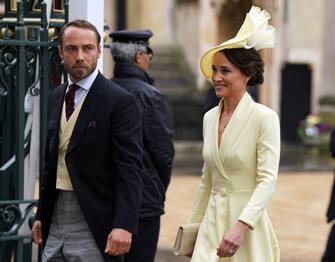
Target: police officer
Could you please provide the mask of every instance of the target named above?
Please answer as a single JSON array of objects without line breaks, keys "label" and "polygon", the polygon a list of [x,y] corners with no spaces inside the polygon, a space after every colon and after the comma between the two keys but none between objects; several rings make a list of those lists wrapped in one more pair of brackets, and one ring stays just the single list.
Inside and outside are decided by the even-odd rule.
[{"label": "police officer", "polygon": [[153,57],[153,52],[149,45],[149,39],[154,34],[149,30],[123,30],[113,32],[109,35],[112,39],[111,48],[112,55],[115,62],[114,73],[112,80],[132,94],[136,97],[139,108],[143,111],[143,132],[144,152],[143,189],[138,232],[134,237],[130,251],[125,257],[125,262],[153,262],[155,257],[160,227],[160,217],[164,212],[164,208],[165,194],[170,181],[174,151],[170,116],[165,102],[161,94],[154,86],[154,81],[148,75],[149,64]]}]

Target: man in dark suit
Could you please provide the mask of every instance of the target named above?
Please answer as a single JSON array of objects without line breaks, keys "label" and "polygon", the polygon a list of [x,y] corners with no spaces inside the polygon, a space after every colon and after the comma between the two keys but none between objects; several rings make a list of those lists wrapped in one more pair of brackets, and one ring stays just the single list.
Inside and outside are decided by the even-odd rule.
[{"label": "man in dark suit", "polygon": [[143,113],[143,135],[144,157],[143,161],[144,167],[142,174],[143,182],[143,190],[138,231],[134,239],[129,253],[125,254],[125,262],[154,262],[160,227],[160,217],[164,212],[164,208],[165,194],[171,178],[172,163],[174,156],[174,148],[172,138],[172,129],[170,116],[164,99],[162,95],[154,86],[154,81],[148,76],[148,70],[153,53],[149,45],[149,39],[154,34],[149,30],[121,30],[110,33],[110,37],[114,40],[111,44],[111,50],[113,58],[115,62],[113,81],[135,96],[139,107]]},{"label": "man in dark suit", "polygon": [[[329,233],[329,234],[325,250],[321,261],[324,262],[334,262],[335,260],[335,222],[334,224],[335,216],[335,177],[334,180],[328,208],[327,213],[327,221],[328,223],[332,222],[333,224]],[[334,126],[331,133],[330,144],[330,153],[331,157],[335,158],[335,126]],[[335,174],[335,169],[334,171],[334,176]]]},{"label": "man in dark suit", "polygon": [[40,198],[32,235],[34,241],[44,247],[42,261],[85,261],[89,262],[112,261],[123,261],[123,255],[129,251],[133,233],[137,232],[138,216],[141,192],[141,174],[143,154],[141,133],[142,127],[142,118],[134,97],[112,82],[104,78],[96,67],[101,52],[100,45],[100,36],[96,28],[85,20],[75,20],[65,25],[59,33],[60,46],[59,51],[69,78],[68,82],[54,89],[50,97],[49,108],[48,130],[44,171],[40,178]]}]

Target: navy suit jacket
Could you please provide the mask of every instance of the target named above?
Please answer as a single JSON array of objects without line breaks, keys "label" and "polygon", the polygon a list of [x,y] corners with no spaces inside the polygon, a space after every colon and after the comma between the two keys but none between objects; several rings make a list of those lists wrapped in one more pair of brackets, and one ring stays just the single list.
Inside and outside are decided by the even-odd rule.
[{"label": "navy suit jacket", "polygon": [[[113,228],[122,228],[132,233],[136,233],[142,186],[141,174],[143,153],[142,146],[142,118],[134,97],[114,83],[106,79],[99,73],[87,95],[76,122],[68,147],[65,159],[70,178],[81,209],[100,250],[104,251],[108,235]],[[40,178],[40,196],[37,217],[42,222],[43,245],[45,245],[48,236],[52,215],[57,194],[56,185],[60,121],[65,92],[67,85],[63,84],[53,90],[49,102],[49,113],[44,172]],[[106,261],[121,261],[120,258],[104,255]]]},{"label": "navy suit jacket", "polygon": [[159,216],[164,213],[164,209],[165,193],[170,181],[172,169],[172,163],[174,156],[174,147],[172,137],[172,131],[171,120],[166,103],[161,93],[153,87],[153,81],[147,73],[134,64],[117,61],[114,68],[114,77],[112,80],[136,97],[138,105],[143,113],[143,146],[144,150],[143,161],[144,168],[143,173],[143,189],[141,206],[140,211],[140,219],[143,218]]}]

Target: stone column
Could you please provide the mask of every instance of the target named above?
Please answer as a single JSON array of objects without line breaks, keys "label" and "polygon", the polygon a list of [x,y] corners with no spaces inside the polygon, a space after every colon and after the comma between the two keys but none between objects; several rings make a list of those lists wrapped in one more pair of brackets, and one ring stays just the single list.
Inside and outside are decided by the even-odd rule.
[{"label": "stone column", "polygon": [[[116,30],[117,25],[116,24],[116,18],[115,20],[116,12],[116,1],[108,0],[104,0],[104,12],[105,24],[109,27],[109,31],[106,31],[104,37],[105,39],[104,44],[110,46],[111,40],[109,37],[109,33]],[[114,62],[112,58],[111,53],[109,48],[104,48],[103,53],[103,68],[104,76],[107,78],[111,78],[113,75]]]},{"label": "stone column", "polygon": [[[103,37],[104,15],[104,0],[69,0],[69,21],[77,19],[83,19],[88,21],[95,25],[99,32],[102,38],[101,48],[103,51]],[[101,54],[98,64],[98,69],[103,73],[103,55]]]},{"label": "stone column", "polygon": [[335,40],[335,18],[334,14],[335,10],[335,2],[332,0],[325,0],[324,11],[323,18],[319,16],[319,19],[323,19],[323,28],[322,55],[321,76],[320,94],[319,92],[320,97],[326,95],[335,95],[335,50],[334,46]]},{"label": "stone column", "polygon": [[[212,3],[216,1],[199,0],[199,42],[198,40],[199,46],[199,51],[197,55],[197,61],[200,61],[202,54],[208,49],[218,44],[217,34],[218,30],[218,17],[220,10],[221,6],[217,7]],[[200,66],[198,66],[197,83],[198,88],[202,88],[204,84],[204,79],[200,71]],[[215,9],[218,8],[220,9]]]},{"label": "stone column", "polygon": [[280,78],[281,74],[281,69],[283,53],[285,49],[283,39],[283,30],[284,24],[283,20],[284,0],[275,0],[271,1],[265,0],[257,0],[259,1],[254,1],[254,5],[260,6],[270,12],[271,18],[269,24],[274,26],[276,28],[275,41],[275,47],[271,49],[264,49],[261,52],[263,59],[265,63],[264,84],[260,87],[260,102],[270,107],[277,112],[280,113],[281,80]]}]

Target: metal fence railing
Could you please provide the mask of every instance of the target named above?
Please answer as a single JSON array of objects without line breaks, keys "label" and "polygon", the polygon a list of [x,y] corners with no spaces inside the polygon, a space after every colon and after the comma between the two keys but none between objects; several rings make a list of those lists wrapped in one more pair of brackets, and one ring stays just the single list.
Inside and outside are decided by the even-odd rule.
[{"label": "metal fence railing", "polygon": [[[60,82],[62,72],[61,67],[61,60],[58,55],[56,36],[59,29],[65,22],[67,15],[67,3],[63,1],[52,1],[53,5],[62,3],[63,13],[59,13],[59,5],[57,9],[56,19],[49,19],[55,15],[47,13],[47,4],[43,1],[34,1],[24,0],[17,1],[5,0],[5,16],[0,21],[0,262],[12,261],[19,262],[23,261],[27,262],[31,261],[32,249],[30,227],[33,220],[34,207],[36,203],[33,193],[28,199],[26,192],[28,171],[27,158],[32,147],[38,147],[35,152],[39,152],[39,159],[44,159],[44,148],[46,137],[46,121],[48,97],[52,86]],[[29,127],[30,116],[26,108],[27,96],[34,102],[34,111],[38,106],[38,124],[39,122],[37,144],[30,143],[34,134]],[[41,173],[42,165],[36,165],[37,173]],[[34,192],[34,188],[30,189]]]}]

